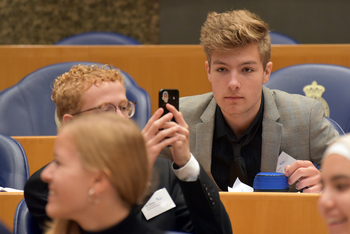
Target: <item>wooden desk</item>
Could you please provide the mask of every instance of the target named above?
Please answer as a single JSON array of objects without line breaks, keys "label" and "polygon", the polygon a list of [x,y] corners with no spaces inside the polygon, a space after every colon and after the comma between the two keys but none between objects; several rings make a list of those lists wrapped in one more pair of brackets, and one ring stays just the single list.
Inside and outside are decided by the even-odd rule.
[{"label": "wooden desk", "polygon": [[12,230],[13,228],[14,217],[17,205],[24,197],[22,192],[15,192],[17,193],[9,192],[0,192],[0,220],[7,226],[9,230]]},{"label": "wooden desk", "polygon": [[[273,193],[234,193],[220,192],[221,199],[229,215],[233,229],[233,233],[244,234],[282,234],[327,234],[326,227],[317,210],[317,201],[320,194]],[[23,197],[23,193],[0,193],[0,219],[12,230],[15,211],[18,203]]]},{"label": "wooden desk", "polygon": [[281,193],[236,193],[220,192],[221,199],[230,217],[233,233],[246,234],[253,234],[257,233],[262,234],[282,234],[280,233],[287,234],[326,234],[327,232],[326,226],[318,212],[317,205],[319,194]]},{"label": "wooden desk", "polygon": [[31,174],[38,170],[45,165],[53,160],[53,151],[54,141],[56,138],[56,136],[23,136],[18,137],[11,137],[17,140],[23,147],[26,153],[28,161],[30,173]]},{"label": "wooden desk", "polygon": [[[206,59],[205,55],[201,46],[197,45],[148,45],[126,46],[56,46],[52,45],[42,46],[11,46],[5,45],[0,47],[0,68],[2,72],[0,83],[0,91],[15,84],[28,74],[40,68],[50,64],[62,62],[77,61],[86,61],[110,64],[125,71],[134,78],[138,85],[146,90],[150,96],[152,107],[152,113],[157,109],[158,103],[158,91],[162,88],[176,88],[180,90],[180,96],[184,96],[200,94],[211,91],[211,85],[207,79],[204,63]],[[272,45],[272,51],[271,60],[273,63],[273,71],[290,65],[306,63],[323,63],[336,64],[350,67],[350,44],[332,45],[311,45],[304,44],[300,45]]]}]

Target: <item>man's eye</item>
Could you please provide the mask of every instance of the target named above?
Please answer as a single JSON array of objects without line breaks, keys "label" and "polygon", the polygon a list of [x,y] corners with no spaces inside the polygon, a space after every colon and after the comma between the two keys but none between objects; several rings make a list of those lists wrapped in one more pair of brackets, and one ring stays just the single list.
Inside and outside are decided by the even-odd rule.
[{"label": "man's eye", "polygon": [[219,72],[223,72],[228,70],[225,68],[218,68],[217,71]]},{"label": "man's eye", "polygon": [[244,68],[243,71],[249,73],[253,71],[252,69],[248,68]]}]

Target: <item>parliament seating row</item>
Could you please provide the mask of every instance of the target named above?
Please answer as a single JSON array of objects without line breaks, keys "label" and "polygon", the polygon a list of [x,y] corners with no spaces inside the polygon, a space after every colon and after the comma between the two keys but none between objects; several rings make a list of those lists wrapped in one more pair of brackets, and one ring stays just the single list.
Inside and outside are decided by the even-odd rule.
[{"label": "parliament seating row", "polygon": [[[247,233],[272,234],[277,233],[292,234],[296,233],[301,234],[326,234],[327,230],[324,222],[318,213],[317,206],[318,194],[276,193],[271,193],[259,192],[261,193],[220,192],[220,197],[229,215],[233,231],[233,233]],[[17,205],[23,198],[23,193],[10,193],[4,192],[0,194],[0,220],[11,230],[14,223],[14,217]]]},{"label": "parliament seating row", "polygon": [[[220,196],[230,218],[234,233],[293,233],[315,233],[319,234],[326,233],[326,227],[319,214],[317,208],[317,201],[320,194],[284,193],[236,193],[220,192]],[[53,149],[55,136],[47,137],[12,137],[21,143],[27,155],[31,174],[48,163],[53,159]],[[17,205],[23,198],[23,193],[8,193],[4,192],[0,194],[0,218],[8,227],[12,228],[15,211]]]},{"label": "parliament seating row", "polygon": [[[25,77],[15,85],[7,89],[0,92],[0,133],[9,136],[34,136],[57,135],[57,128],[55,118],[56,110],[56,106],[51,98],[52,88],[57,77],[67,72],[74,66],[80,64],[86,66],[92,66],[95,64],[99,67],[103,67],[104,64],[98,64],[89,62],[75,61],[74,62],[56,63],[39,69]],[[132,119],[136,122],[140,129],[143,129],[151,116],[151,102],[148,94],[144,89],[140,88],[134,80],[126,73],[120,70],[120,73],[124,80],[126,91],[126,95],[127,99],[136,102],[135,113]],[[110,69],[108,67],[104,69]]]},{"label": "parliament seating row", "polygon": [[[111,32],[102,32],[88,32],[76,34],[60,40],[53,44],[58,45],[140,45],[141,43],[137,40],[133,38],[119,33]],[[269,32],[271,39],[271,44],[301,44],[297,40],[285,34],[274,31]]]},{"label": "parliament seating row", "polygon": [[[203,48],[199,45],[155,45],[119,46],[56,46],[52,45],[42,46],[0,46],[0,67],[2,72],[0,82],[0,90],[8,88],[16,84],[25,76],[38,69],[51,64],[63,62],[78,61],[82,61],[111,64],[113,66],[119,68],[129,74],[136,82],[141,87],[146,90],[150,96],[152,109],[152,113],[158,108],[158,91],[163,88],[174,88],[180,90],[180,96],[187,96],[205,93],[211,91],[211,86],[208,80],[204,65],[206,60]],[[307,63],[314,63],[333,64],[348,67],[350,67],[350,44],[334,45],[310,45],[303,44],[299,45],[272,45],[271,60],[273,63],[273,71],[292,65]]]},{"label": "parliament seating row", "polygon": [[[18,50],[19,54],[9,53],[10,57],[18,59],[15,65],[11,64],[9,73],[20,73],[18,67],[23,66],[24,70],[29,70],[38,65],[28,60],[36,60],[39,64],[48,62],[61,59],[70,61],[77,56],[82,56],[86,58],[93,58],[97,54],[96,58],[100,59],[101,63],[108,63],[124,70],[121,66],[130,67],[130,73],[141,87],[145,88],[151,95],[153,112],[158,105],[154,104],[159,88],[177,88],[184,91],[181,96],[193,95],[210,91],[209,82],[201,82],[206,77],[204,66],[205,57],[199,46],[175,46],[154,48],[147,46],[141,46],[139,51],[134,47],[124,47],[112,46],[107,48],[119,55],[111,57],[105,47],[82,47],[78,48],[57,46],[57,50],[47,46],[30,47],[0,46],[0,65],[6,59],[1,52],[10,49]],[[310,196],[306,194],[277,194],[257,193],[243,194],[221,193],[220,195],[229,214],[234,229],[241,233],[289,233],[283,230],[291,230],[291,233],[303,233],[303,229],[307,233],[325,233],[324,225],[318,214],[316,206],[318,195]],[[350,52],[350,47],[346,45],[322,45],[318,46],[306,45],[298,45],[298,47],[288,46],[274,46],[272,53],[272,60],[278,68],[279,63],[278,59],[283,58],[283,63],[291,65],[303,62],[316,62],[338,64],[350,67],[350,53],[345,55],[344,51]],[[52,148],[55,137],[15,137],[23,146],[27,154],[30,170],[32,174],[44,165],[52,160]],[[6,217],[10,217],[11,212],[0,213],[0,217],[6,221]],[[305,53],[293,54],[297,51],[301,52],[300,48],[311,51],[311,55]],[[0,81],[0,90],[7,87],[8,83]],[[193,75],[193,85],[188,84],[190,75]],[[280,53],[282,51],[290,51],[289,57]],[[102,61],[105,54],[112,62]],[[193,63],[198,65],[202,63],[202,73]],[[318,49],[324,49],[325,53],[317,55]],[[2,194],[6,195],[15,195],[18,200],[21,194]],[[7,210],[6,205],[1,204],[0,209]],[[247,220],[255,225],[244,225]],[[288,220],[292,220],[293,226],[288,225]],[[48,56],[47,52],[53,52],[54,56]],[[142,66],[146,60],[149,67]],[[15,75],[14,79],[20,79],[18,74]],[[15,66],[17,67],[17,71],[12,70]],[[281,206],[282,213],[278,213]],[[176,51],[181,53],[170,54]],[[133,70],[137,76],[132,75]],[[193,54],[187,55],[192,50]],[[121,55],[117,53],[124,51]],[[335,54],[335,57],[328,57]],[[298,230],[292,227],[297,226]],[[3,83],[7,83],[2,88]],[[28,54],[24,55],[26,50]],[[12,81],[12,79],[3,79]],[[9,200],[13,200],[12,196]]]},{"label": "parliament seating row", "polygon": [[[93,64],[96,62],[73,61],[53,64],[43,67],[27,76],[18,83],[7,90],[0,93],[1,119],[3,120],[0,124],[0,133],[7,135],[31,135],[35,136],[44,135],[56,135],[56,129],[53,117],[55,107],[50,97],[53,80],[61,74],[69,70],[70,67],[78,63],[85,64]],[[322,101],[326,110],[326,116],[330,117],[338,123],[346,132],[350,132],[350,115],[345,107],[340,104],[339,100],[348,100],[346,86],[348,88],[350,68],[337,65],[325,64],[302,64],[300,65],[288,66],[273,72],[269,81],[266,85],[267,87],[280,89],[292,93],[304,94]],[[154,112],[156,99],[150,100],[148,93],[133,82],[133,78],[122,70],[122,73],[126,80],[127,90],[127,96],[129,99],[137,102],[134,119],[142,129],[151,114],[150,102],[153,102],[152,108]],[[173,55],[164,55],[163,56],[166,61]],[[181,94],[185,87],[181,86],[179,89]],[[76,47],[68,47],[73,50]],[[37,92],[40,95],[32,95]],[[293,47],[294,50],[300,47]],[[323,91],[325,99],[322,97]],[[154,57],[149,56],[151,60]],[[158,45],[155,50],[159,49]],[[158,73],[153,71],[155,75]],[[141,50],[145,48],[140,47]],[[305,89],[310,86],[308,90]]]}]

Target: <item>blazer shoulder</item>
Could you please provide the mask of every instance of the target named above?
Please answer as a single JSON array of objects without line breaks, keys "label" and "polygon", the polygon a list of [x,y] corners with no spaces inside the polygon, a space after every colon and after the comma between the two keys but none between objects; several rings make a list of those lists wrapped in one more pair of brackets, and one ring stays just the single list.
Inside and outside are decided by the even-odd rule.
[{"label": "blazer shoulder", "polygon": [[207,93],[199,95],[189,96],[180,98],[179,107],[180,111],[186,116],[188,114],[192,115],[195,113],[199,113],[200,115],[205,111],[209,104],[213,99],[214,98],[212,92],[208,93]]},{"label": "blazer shoulder", "polygon": [[290,94],[286,92],[278,90],[270,90],[276,104],[280,109],[286,107],[293,107],[294,110],[305,111],[309,112],[309,110],[315,106],[322,106],[321,102],[315,99],[298,94]]}]

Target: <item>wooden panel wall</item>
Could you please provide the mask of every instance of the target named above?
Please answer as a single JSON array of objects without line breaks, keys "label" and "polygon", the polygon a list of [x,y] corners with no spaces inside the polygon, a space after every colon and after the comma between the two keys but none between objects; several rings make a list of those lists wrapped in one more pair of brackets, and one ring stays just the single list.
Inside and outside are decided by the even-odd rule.
[{"label": "wooden panel wall", "polygon": [[11,232],[12,234],[15,213],[18,203],[24,198],[23,193],[24,192],[1,192],[0,195],[0,220]]},{"label": "wooden panel wall", "polygon": [[29,166],[30,175],[31,175],[38,170],[53,160],[53,154],[54,142],[56,138],[56,136],[19,136],[15,137],[11,137],[17,140],[23,147],[25,151],[27,158]]}]

